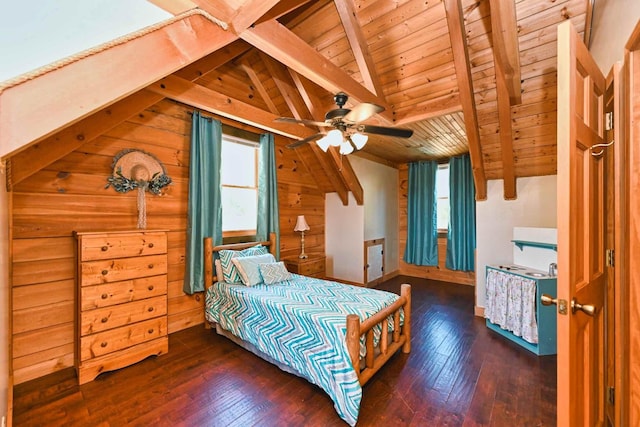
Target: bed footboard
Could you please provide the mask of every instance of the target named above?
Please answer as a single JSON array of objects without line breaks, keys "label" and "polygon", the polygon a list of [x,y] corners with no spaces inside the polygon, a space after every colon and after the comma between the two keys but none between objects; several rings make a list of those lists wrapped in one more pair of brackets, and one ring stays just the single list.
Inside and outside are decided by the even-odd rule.
[{"label": "bed footboard", "polygon": [[[405,353],[409,353],[411,332],[410,324],[411,316],[411,286],[407,284],[401,284],[401,297],[393,304],[365,320],[361,323],[359,317],[353,314],[347,316],[347,326],[346,343],[353,366],[358,375],[360,384],[364,385],[387,361],[394,353],[400,349]],[[364,367],[361,367],[359,355],[360,351],[360,338],[365,335],[365,343],[366,353],[364,361]],[[381,323],[381,334],[377,350],[374,346],[374,327]],[[389,339],[388,324],[390,316],[393,316],[393,330],[391,340]],[[400,312],[402,308],[404,315],[404,322],[400,327]]]}]

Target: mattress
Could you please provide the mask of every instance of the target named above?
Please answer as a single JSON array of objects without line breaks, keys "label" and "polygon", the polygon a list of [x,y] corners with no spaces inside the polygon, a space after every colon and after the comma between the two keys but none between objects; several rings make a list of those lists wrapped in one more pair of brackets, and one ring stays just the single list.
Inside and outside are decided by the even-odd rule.
[{"label": "mattress", "polygon": [[[346,315],[356,314],[363,320],[395,302],[400,297],[393,293],[354,286],[292,274],[289,280],[270,285],[247,286],[217,282],[207,291],[205,315],[208,322],[214,322],[279,363],[289,367],[302,377],[322,388],[330,397],[339,416],[352,426],[357,421],[362,392],[358,377],[352,365],[346,345]],[[374,330],[374,345],[379,340],[380,330]],[[363,344],[360,355],[364,355]]]}]

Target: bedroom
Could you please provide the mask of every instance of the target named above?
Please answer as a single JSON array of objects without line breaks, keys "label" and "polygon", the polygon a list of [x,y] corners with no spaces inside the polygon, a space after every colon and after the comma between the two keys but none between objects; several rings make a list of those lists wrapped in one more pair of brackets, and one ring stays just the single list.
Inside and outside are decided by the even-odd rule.
[{"label": "bedroom", "polygon": [[[24,292],[26,302],[32,294],[47,296],[19,308],[13,319],[13,381],[18,384],[73,364],[73,282],[75,266],[72,230],[135,227],[135,197],[104,190],[113,157],[124,148],[139,148],[153,153],[162,160],[174,182],[164,198],[147,197],[149,228],[169,229],[169,292],[168,321],[170,333],[201,323],[203,298],[182,293],[186,219],[186,183],[188,175],[188,144],[189,112],[196,106],[208,112],[206,105],[199,105],[197,93],[188,107],[147,92],[138,95],[137,103],[122,103],[126,108],[121,112],[113,102],[182,68],[185,62],[196,61],[199,57],[180,58],[169,51],[163,68],[149,58],[128,58],[131,64],[135,63],[137,72],[133,73],[122,63],[122,69],[130,73],[126,79],[111,82],[113,70],[96,68],[94,76],[99,89],[93,94],[100,105],[113,105],[114,114],[95,113],[97,123],[116,113],[127,116],[105,131],[94,125],[83,130],[83,141],[76,140],[72,123],[79,125],[83,112],[68,108],[49,108],[45,114],[29,103],[19,104],[25,117],[34,117],[6,146],[2,139],[2,157],[37,140],[41,147],[30,145],[20,164],[14,157],[14,192],[3,194],[3,218],[12,228],[3,227],[3,284],[3,305],[9,304],[9,270],[13,271],[13,286]],[[381,158],[386,148],[399,146],[371,140],[360,156],[346,156],[355,171],[356,179],[330,159],[326,160],[331,176],[321,168],[307,169],[320,161],[311,146],[293,150],[283,149],[291,141],[276,134],[276,144],[281,150],[278,173],[282,257],[297,255],[301,236],[293,230],[297,216],[304,214],[311,228],[305,235],[306,248],[309,253],[326,253],[326,232],[336,226],[325,219],[325,196],[344,198],[358,193],[355,182],[359,181],[365,192],[364,212],[351,220],[366,225],[368,180],[373,180],[377,174],[366,175],[369,170],[396,174],[398,185],[390,188],[392,200],[401,197],[407,166],[397,168],[371,160]],[[529,215],[534,224],[521,224],[517,218],[502,218],[505,244],[496,249],[492,245],[484,253],[510,250],[507,234],[517,225],[555,226],[529,207],[555,198],[555,129],[549,134],[547,125],[532,126],[552,141],[542,158],[527,157],[527,148],[522,146],[515,168],[517,199],[513,202],[504,202],[499,149],[486,153],[487,202],[478,201],[478,206],[489,206],[486,219],[478,216],[478,265],[502,260],[481,261],[480,247],[490,243],[496,232],[492,227],[495,212],[514,211],[514,215]],[[211,56],[209,68],[222,67],[206,78],[208,100],[243,99],[245,104],[237,104],[247,120],[249,99],[261,104],[263,112],[269,108],[244,69],[242,62],[224,65],[214,63],[238,55],[227,41],[214,38],[191,48],[211,51],[220,46],[220,54]],[[401,263],[404,218],[399,218],[400,227],[385,230],[385,267],[387,272],[458,282],[477,283],[477,290],[482,289],[481,275],[472,278],[450,274],[443,269],[414,269]],[[603,56],[613,46],[619,46],[617,59],[621,59],[624,44],[631,33],[632,25],[611,36],[595,32],[592,49],[596,49],[598,41]],[[87,93],[71,84],[65,92],[43,100],[41,96],[30,98],[34,102],[49,102],[51,107],[66,105],[63,100],[87,97]],[[293,116],[281,89],[270,81],[270,93],[281,115]],[[331,91],[312,92],[313,97],[322,94],[319,110],[321,115],[333,105]],[[625,7],[633,9],[634,4],[603,2],[603,8],[619,14]],[[553,10],[553,19],[560,21],[562,7],[584,8],[584,2],[567,2]],[[54,152],[56,137],[74,140],[77,147],[65,144],[66,153]],[[481,2],[481,8],[470,8],[471,2],[463,2],[464,9],[483,17],[490,2]],[[133,52],[152,52],[163,41],[152,40],[151,44]],[[496,91],[489,88],[484,109],[478,107],[479,114],[492,108],[490,98]],[[455,74],[436,82],[447,88],[455,85]],[[251,66],[268,60],[253,52],[258,58],[247,56]],[[342,88],[356,100],[361,95],[355,87]],[[462,111],[460,105],[450,106],[439,111]],[[361,243],[353,258],[363,260]],[[328,276],[336,268],[328,258]],[[542,48],[532,53],[543,58],[546,51]],[[13,252],[13,263],[8,262],[9,246]],[[5,89],[1,98],[3,103],[10,91]],[[359,208],[351,200],[346,208]],[[212,37],[207,27],[202,36]],[[369,240],[380,235],[364,235]],[[478,311],[482,308],[481,300],[477,300]],[[182,69],[183,80],[189,70]],[[255,70],[264,73],[265,65]],[[407,164],[396,159],[393,164]]]}]

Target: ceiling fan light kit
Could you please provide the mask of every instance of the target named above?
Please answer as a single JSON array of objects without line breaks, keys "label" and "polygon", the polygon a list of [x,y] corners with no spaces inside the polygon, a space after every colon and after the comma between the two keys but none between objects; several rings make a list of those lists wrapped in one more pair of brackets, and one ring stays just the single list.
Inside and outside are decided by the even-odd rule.
[{"label": "ceiling fan light kit", "polygon": [[275,120],[279,122],[296,123],[316,127],[332,127],[331,131],[319,133],[287,145],[291,150],[314,140],[325,153],[329,146],[340,147],[340,153],[344,155],[349,154],[364,147],[368,140],[368,134],[376,134],[393,137],[408,138],[412,136],[413,131],[409,129],[365,125],[360,123],[383,111],[384,107],[370,103],[362,103],[351,109],[343,108],[348,99],[347,95],[341,92],[334,96],[334,100],[339,108],[331,110],[326,113],[324,122],[317,122],[310,120],[282,117]]}]

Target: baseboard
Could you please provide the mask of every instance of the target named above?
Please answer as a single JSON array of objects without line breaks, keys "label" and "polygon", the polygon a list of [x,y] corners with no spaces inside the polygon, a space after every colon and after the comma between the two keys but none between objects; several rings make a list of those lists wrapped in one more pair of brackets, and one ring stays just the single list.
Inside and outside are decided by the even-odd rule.
[{"label": "baseboard", "polygon": [[485,309],[484,307],[474,306],[474,315],[480,317],[484,318],[485,316]]},{"label": "baseboard", "polygon": [[362,283],[355,282],[343,279],[328,277],[328,276],[323,278],[325,280],[337,282],[347,284],[361,287],[365,287],[366,286]]}]

